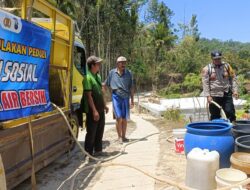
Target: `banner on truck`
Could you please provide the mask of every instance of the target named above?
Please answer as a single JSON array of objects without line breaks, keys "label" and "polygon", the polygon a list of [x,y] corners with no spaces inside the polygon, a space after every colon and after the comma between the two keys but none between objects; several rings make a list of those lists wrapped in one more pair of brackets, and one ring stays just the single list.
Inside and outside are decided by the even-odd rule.
[{"label": "banner on truck", "polygon": [[0,10],[0,86],[0,121],[24,117],[43,112],[51,111],[51,105],[49,97],[49,65],[50,57],[51,33],[46,30],[11,14]]}]

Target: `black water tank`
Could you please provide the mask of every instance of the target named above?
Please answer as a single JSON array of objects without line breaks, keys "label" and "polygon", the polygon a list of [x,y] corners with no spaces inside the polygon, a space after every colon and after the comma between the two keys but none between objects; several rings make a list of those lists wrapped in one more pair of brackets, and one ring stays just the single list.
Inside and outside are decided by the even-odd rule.
[{"label": "black water tank", "polygon": [[235,125],[232,128],[233,135],[235,138],[245,135],[250,135],[250,120],[237,120]]},{"label": "black water tank", "polygon": [[241,136],[237,138],[236,137],[235,144],[235,151],[238,152],[243,152],[250,153],[250,135],[244,135],[246,136]]}]

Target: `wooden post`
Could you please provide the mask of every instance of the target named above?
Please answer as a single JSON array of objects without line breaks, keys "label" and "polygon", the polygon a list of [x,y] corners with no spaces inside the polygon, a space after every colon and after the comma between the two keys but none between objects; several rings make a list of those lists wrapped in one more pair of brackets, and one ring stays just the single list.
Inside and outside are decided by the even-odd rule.
[{"label": "wooden post", "polygon": [[31,122],[31,117],[28,118],[28,123],[30,138],[30,146],[31,150],[32,164],[31,173],[32,171],[31,176],[31,182],[32,190],[36,190],[37,189],[36,184],[35,169],[35,158],[34,143],[33,134]]},{"label": "wooden post", "polygon": [[0,155],[0,186],[1,190],[7,190],[6,183],[5,172],[1,156],[1,153]]}]

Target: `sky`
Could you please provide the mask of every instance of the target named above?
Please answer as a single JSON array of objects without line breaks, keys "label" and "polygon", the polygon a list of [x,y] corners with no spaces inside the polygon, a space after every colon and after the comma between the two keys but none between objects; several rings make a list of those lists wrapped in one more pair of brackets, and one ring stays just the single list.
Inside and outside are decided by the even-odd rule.
[{"label": "sky", "polygon": [[211,39],[215,38],[223,41],[230,40],[238,41],[243,42],[250,42],[250,0],[159,0],[159,2],[164,2],[174,13],[171,21],[174,25],[175,28],[178,28],[178,23],[182,23],[185,21],[186,24],[190,22],[193,13],[197,15],[199,32],[201,33],[201,37]]}]

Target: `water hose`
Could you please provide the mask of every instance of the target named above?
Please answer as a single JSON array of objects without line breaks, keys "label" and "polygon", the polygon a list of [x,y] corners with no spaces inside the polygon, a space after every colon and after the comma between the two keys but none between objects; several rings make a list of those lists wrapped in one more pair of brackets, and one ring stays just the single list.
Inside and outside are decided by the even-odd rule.
[{"label": "water hose", "polygon": [[101,159],[94,157],[91,155],[84,149],[75,136],[73,131],[71,127],[67,118],[62,110],[58,106],[53,103],[51,104],[60,112],[64,119],[67,125],[72,136],[80,149],[84,155],[85,157],[85,155],[92,159],[92,160],[104,162],[111,160],[123,154],[125,151],[126,146],[130,145],[131,144],[142,140],[143,139],[148,138],[146,137],[152,136],[160,133],[157,133],[151,134],[141,139],[136,140],[128,143],[124,146],[123,146],[121,151],[116,155],[106,159]]},{"label": "water hose", "polygon": [[[118,163],[97,163],[97,164],[81,168],[75,173],[70,187],[70,190],[73,190],[74,188],[74,183],[76,179],[77,175],[85,170],[93,168],[97,169],[98,168],[102,167],[121,166],[130,168],[135,170],[151,178],[164,184],[168,184],[167,185],[163,187],[165,187],[168,185],[177,187],[183,190],[198,190],[185,185],[181,183],[179,183],[173,180],[165,178],[166,179],[162,179],[151,174],[139,168],[128,164]],[[247,179],[239,183],[235,184],[226,187],[222,187],[214,190],[230,190],[234,187],[239,188],[250,183],[250,178]]]},{"label": "water hose", "polygon": [[[140,172],[149,177],[158,181],[162,183],[171,185],[179,188],[185,190],[196,190],[194,189],[170,179],[161,179],[141,169],[128,164],[118,163],[102,163],[100,162],[105,162],[113,159],[121,155],[125,150],[126,146],[131,145],[129,144],[135,143],[150,136],[158,134],[160,133],[157,133],[151,134],[146,137],[136,140],[126,144],[123,148],[121,152],[114,156],[107,159],[99,159],[94,157],[87,152],[85,150],[78,141],[74,135],[73,131],[63,111],[57,106],[53,103],[51,104],[60,112],[68,126],[70,132],[83,154],[94,160],[99,161],[97,164],[95,164],[82,168],[81,167],[78,171],[71,175],[71,177],[65,180],[57,189],[58,190],[63,186],[65,182],[73,177],[73,179],[71,185],[70,190],[74,190],[74,186],[75,180],[78,174],[85,170],[92,168],[108,167],[115,166],[119,166],[128,167],[135,170]],[[229,190],[234,187],[238,187],[242,185],[246,185],[246,184],[250,183],[250,178],[247,179],[237,184],[217,189],[215,190]],[[214,103],[217,107],[221,108],[218,104],[214,102]],[[224,115],[225,117],[225,112]]]},{"label": "water hose", "polygon": [[[93,160],[101,162],[106,162],[114,159],[122,155],[125,151],[126,147],[134,143],[138,142],[147,138],[154,135],[158,134],[160,133],[155,133],[151,134],[139,139],[137,139],[127,143],[121,149],[119,153],[114,156],[105,159],[101,159],[94,157],[87,152],[86,151],[79,142],[75,136],[73,131],[67,118],[62,110],[58,106],[53,103],[52,104],[60,113],[63,117],[71,134],[79,148],[80,148],[81,152],[88,157]],[[63,184],[62,184],[57,188],[59,189],[61,188]],[[70,179],[71,177],[67,179],[66,180],[66,181]]]},{"label": "water hose", "polygon": [[[211,101],[211,103],[215,105],[219,110],[220,108],[220,113],[223,119],[228,120],[228,119],[223,109],[219,104],[214,101]],[[207,109],[208,118],[209,120],[209,113],[208,104],[209,104],[207,101],[207,107],[206,105]]]},{"label": "water hose", "polygon": [[227,117],[224,111],[220,105],[214,101],[211,101],[211,103],[213,103],[216,107],[220,109],[220,113],[223,119],[227,120]]},{"label": "water hose", "polygon": [[73,190],[74,186],[74,182],[78,174],[85,170],[92,168],[109,167],[114,166],[118,166],[127,167],[135,170],[151,178],[164,184],[168,184],[179,188],[185,190],[195,190],[195,189],[188,187],[183,184],[176,182],[173,180],[165,178],[166,179],[162,179],[151,174],[139,168],[128,164],[120,163],[101,163],[97,164],[89,166],[82,168],[75,174],[71,184],[70,190]]}]

